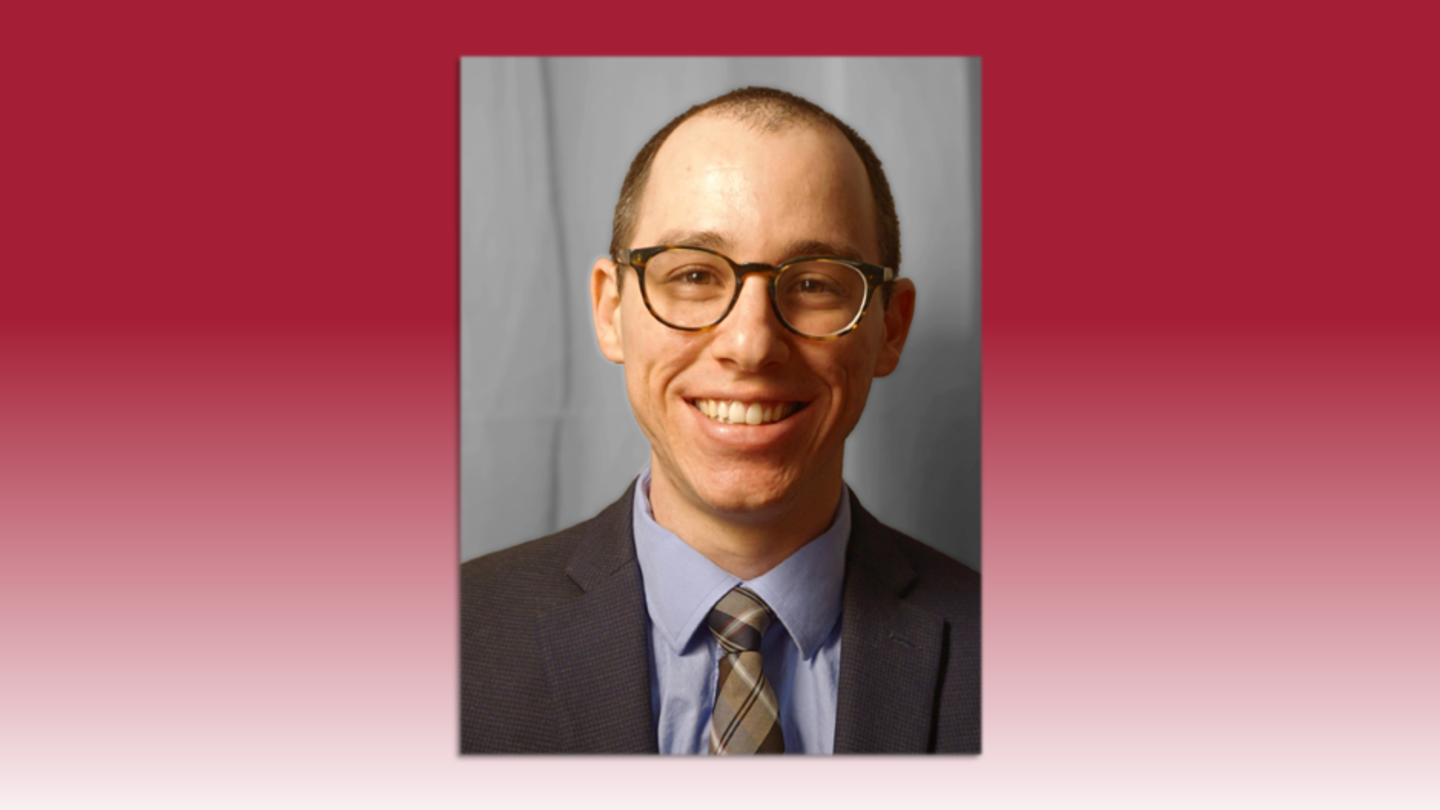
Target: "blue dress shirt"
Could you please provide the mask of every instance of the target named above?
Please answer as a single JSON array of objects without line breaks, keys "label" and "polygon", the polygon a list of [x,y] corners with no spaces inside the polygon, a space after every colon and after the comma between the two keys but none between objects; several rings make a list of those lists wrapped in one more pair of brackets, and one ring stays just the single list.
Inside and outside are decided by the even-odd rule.
[{"label": "blue dress shirt", "polygon": [[717,679],[719,646],[705,624],[709,611],[733,586],[744,584],[762,598],[776,614],[761,643],[765,671],[777,697],[787,753],[831,754],[833,750],[841,642],[841,595],[851,520],[848,489],[844,485],[831,527],[770,571],[747,583],[723,570],[655,521],[649,500],[650,468],[647,464],[640,477],[633,505],[633,529],[646,600],[651,656],[652,707],[658,722],[658,748],[663,754],[706,754]]}]

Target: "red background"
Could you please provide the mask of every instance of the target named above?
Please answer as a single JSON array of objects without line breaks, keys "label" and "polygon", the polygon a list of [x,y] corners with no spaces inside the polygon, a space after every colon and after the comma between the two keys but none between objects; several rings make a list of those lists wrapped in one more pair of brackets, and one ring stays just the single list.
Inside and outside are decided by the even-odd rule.
[{"label": "red background", "polygon": [[545,6],[249,3],[13,4],[0,14],[0,643],[3,653],[0,803],[9,806],[459,806],[654,800],[665,794],[725,806],[702,763],[458,759],[455,713],[458,57],[506,54],[947,54],[983,56],[985,414],[986,754],[965,760],[821,763],[746,771],[778,803],[877,804],[901,784],[908,801],[1005,806],[1422,806],[1435,804],[1436,650],[1440,352],[1435,14],[1426,3],[1036,3],[679,7],[669,4]]}]

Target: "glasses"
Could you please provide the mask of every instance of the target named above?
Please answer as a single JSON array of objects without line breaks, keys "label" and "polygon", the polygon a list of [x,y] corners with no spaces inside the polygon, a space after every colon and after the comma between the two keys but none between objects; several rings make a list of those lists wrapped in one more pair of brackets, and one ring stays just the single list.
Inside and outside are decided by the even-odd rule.
[{"label": "glasses", "polygon": [[757,273],[770,275],[769,291],[772,308],[779,321],[791,332],[807,338],[825,340],[842,336],[859,326],[875,289],[894,282],[894,269],[836,257],[812,256],[796,258],[774,266],[761,263],[738,264],[718,252],[696,247],[660,246],[620,251],[614,261],[635,268],[644,302],[652,315],[663,324],[682,331],[705,331],[719,324],[735,306],[746,276]]}]

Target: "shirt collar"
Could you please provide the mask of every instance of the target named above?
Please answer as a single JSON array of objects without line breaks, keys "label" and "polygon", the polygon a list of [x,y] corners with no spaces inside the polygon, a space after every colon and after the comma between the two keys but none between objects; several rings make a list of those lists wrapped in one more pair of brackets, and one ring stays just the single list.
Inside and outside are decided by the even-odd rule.
[{"label": "shirt collar", "polygon": [[851,525],[848,487],[842,483],[841,496],[829,528],[767,573],[747,583],[726,572],[654,520],[649,498],[651,468],[647,463],[635,489],[632,520],[638,561],[641,568],[648,614],[667,644],[679,655],[689,645],[714,604],[736,585],[745,584],[770,606],[806,660],[813,656],[830,632],[839,615],[846,554]]}]

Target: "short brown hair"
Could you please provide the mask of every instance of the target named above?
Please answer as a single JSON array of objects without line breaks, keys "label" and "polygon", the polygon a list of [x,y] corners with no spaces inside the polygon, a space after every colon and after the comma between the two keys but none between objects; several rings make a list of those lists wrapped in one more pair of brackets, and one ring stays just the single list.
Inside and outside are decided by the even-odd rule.
[{"label": "short brown hair", "polygon": [[865,168],[872,191],[876,213],[881,264],[899,270],[901,256],[899,225],[892,194],[880,160],[869,145],[853,128],[812,102],[787,92],[766,87],[744,87],[692,107],[672,120],[651,137],[633,160],[624,180],[614,214],[610,255],[614,258],[625,248],[633,235],[640,202],[654,158],[663,144],[677,127],[698,114],[711,111],[736,118],[765,132],[778,132],[799,124],[829,125],[841,132],[857,152]]}]

